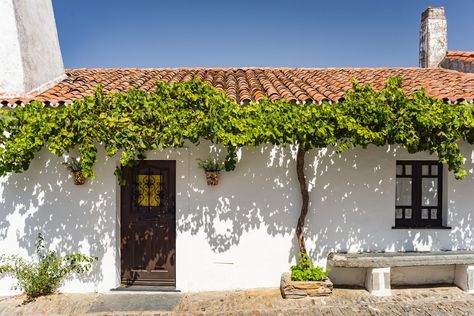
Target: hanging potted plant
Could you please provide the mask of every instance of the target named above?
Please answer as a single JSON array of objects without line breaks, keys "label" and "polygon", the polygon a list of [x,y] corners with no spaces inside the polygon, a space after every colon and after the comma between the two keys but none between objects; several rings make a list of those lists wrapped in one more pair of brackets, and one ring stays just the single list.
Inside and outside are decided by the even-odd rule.
[{"label": "hanging potted plant", "polygon": [[86,179],[82,172],[82,165],[81,163],[78,159],[71,157],[67,161],[63,163],[71,173],[73,177],[74,183],[76,185],[82,185],[85,183]]},{"label": "hanging potted plant", "polygon": [[198,159],[199,162],[198,165],[201,169],[205,171],[207,183],[209,185],[214,186],[218,184],[220,171],[224,168],[224,163],[223,161],[219,161],[215,158],[209,157],[209,158],[204,160]]}]

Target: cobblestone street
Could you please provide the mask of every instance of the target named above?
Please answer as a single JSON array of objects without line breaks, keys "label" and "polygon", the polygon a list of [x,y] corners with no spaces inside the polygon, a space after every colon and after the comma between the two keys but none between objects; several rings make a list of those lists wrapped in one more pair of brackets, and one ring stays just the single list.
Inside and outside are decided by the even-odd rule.
[{"label": "cobblestone street", "polygon": [[0,298],[0,315],[85,315],[241,315],[437,315],[474,315],[474,295],[467,294],[455,287],[435,287],[437,288],[395,289],[391,297],[372,297],[365,290],[355,289],[336,289],[330,297],[293,300],[282,300],[278,289],[261,289],[223,292],[175,293],[148,293],[119,292],[104,294],[59,294],[44,298],[40,298],[36,301],[22,306],[23,296]]}]

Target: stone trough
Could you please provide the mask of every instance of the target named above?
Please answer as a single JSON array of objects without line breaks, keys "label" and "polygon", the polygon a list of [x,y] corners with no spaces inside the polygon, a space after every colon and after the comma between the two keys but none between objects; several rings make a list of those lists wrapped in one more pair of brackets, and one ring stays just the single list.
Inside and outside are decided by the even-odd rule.
[{"label": "stone trough", "polygon": [[331,294],[333,290],[333,286],[332,282],[328,279],[321,281],[292,281],[290,274],[286,272],[282,274],[281,278],[280,289],[283,298],[294,299],[302,298],[306,297],[325,296]]}]

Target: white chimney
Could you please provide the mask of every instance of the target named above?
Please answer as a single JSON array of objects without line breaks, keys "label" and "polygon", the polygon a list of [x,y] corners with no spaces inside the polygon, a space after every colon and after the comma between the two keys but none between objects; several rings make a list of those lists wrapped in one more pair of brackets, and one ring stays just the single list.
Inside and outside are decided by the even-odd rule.
[{"label": "white chimney", "polygon": [[439,63],[443,60],[447,52],[447,25],[444,7],[439,7],[435,8],[429,7],[422,13],[421,19],[420,34],[420,50],[419,63],[420,67],[427,68],[438,67]]},{"label": "white chimney", "polygon": [[0,0],[0,97],[28,97],[48,89],[66,77],[59,44],[52,4],[51,0]]}]

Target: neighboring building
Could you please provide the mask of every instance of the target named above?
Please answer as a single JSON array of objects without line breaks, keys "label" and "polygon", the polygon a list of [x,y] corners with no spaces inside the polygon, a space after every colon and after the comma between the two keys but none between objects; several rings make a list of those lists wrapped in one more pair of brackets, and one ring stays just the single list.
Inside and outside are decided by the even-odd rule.
[{"label": "neighboring building", "polygon": [[[53,246],[64,252],[79,251],[99,257],[99,262],[90,277],[68,281],[62,291],[107,291],[120,285],[125,270],[136,274],[138,284],[171,286],[183,291],[227,289],[278,286],[281,273],[288,270],[297,252],[295,229],[301,201],[295,169],[295,151],[291,148],[280,148],[269,145],[256,148],[243,148],[239,153],[239,162],[235,171],[223,174],[217,187],[207,187],[203,174],[197,167],[196,158],[206,158],[215,148],[205,142],[197,147],[153,151],[137,167],[125,170],[128,186],[119,187],[113,174],[118,158],[107,158],[103,151],[99,152],[95,179],[82,186],[74,186],[59,158],[44,150],[33,161],[28,171],[21,174],[10,174],[0,180],[0,248],[3,253],[31,256],[34,250],[34,237],[40,231]],[[306,233],[307,246],[313,259],[324,265],[329,251],[393,251],[474,249],[474,154],[472,145],[462,144],[462,151],[467,159],[465,166],[469,173],[467,179],[458,181],[428,153],[410,154],[400,148],[392,146],[350,150],[339,156],[332,148],[311,151],[307,156],[307,172],[310,191],[310,205]],[[64,71],[57,38],[51,0],[36,0],[28,3],[2,0],[0,4],[0,97],[2,105],[13,107],[33,99],[42,100],[46,106],[60,106],[93,93],[94,88],[100,83],[106,91],[124,91],[133,86],[147,90],[152,89],[156,80],[185,81],[196,76],[223,91],[240,104],[266,97],[274,100],[281,98],[302,102],[340,101],[353,78],[381,89],[388,77],[401,76],[405,92],[410,93],[422,87],[432,96],[456,102],[463,100],[474,102],[474,75],[440,68],[371,68],[321,69],[291,68],[73,69]],[[431,282],[448,282],[454,275],[453,267],[424,268],[423,273],[393,274],[400,282],[415,283],[430,273]],[[338,274],[335,282],[363,283],[363,276]],[[163,203],[139,198],[142,191],[159,193]],[[0,281],[0,293],[8,294],[13,280]],[[145,237],[145,230],[154,231],[153,239]],[[414,191],[409,183],[416,183],[421,186]],[[150,186],[153,181],[162,183],[159,187]]]},{"label": "neighboring building", "polygon": [[442,68],[455,70],[463,72],[474,73],[474,52],[456,51],[448,51],[445,57],[440,64],[441,69]]},{"label": "neighboring building", "polygon": [[419,66],[425,68],[434,68],[438,67],[455,70],[463,72],[474,73],[474,52],[456,51],[448,51],[447,25],[444,7],[434,8],[430,7],[422,13],[420,29],[420,53]]}]

